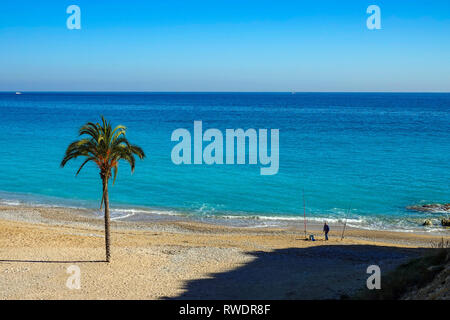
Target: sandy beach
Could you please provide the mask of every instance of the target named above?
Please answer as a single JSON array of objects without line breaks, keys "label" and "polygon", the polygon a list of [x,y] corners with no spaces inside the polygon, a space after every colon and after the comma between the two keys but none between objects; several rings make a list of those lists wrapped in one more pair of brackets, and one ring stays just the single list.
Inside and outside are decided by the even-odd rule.
[{"label": "sandy beach", "polygon": [[[379,265],[383,274],[409,259],[419,256],[429,251],[431,242],[440,240],[441,236],[433,235],[348,229],[344,241],[340,240],[341,228],[331,226],[330,241],[324,241],[320,232],[312,230],[319,241],[304,241],[303,230],[264,228],[239,228],[184,221],[163,221],[148,223],[112,222],[112,262],[108,264],[104,260],[103,221],[82,210],[75,209],[14,206],[0,206],[0,299],[338,299],[344,295],[351,295],[365,286],[368,275],[365,271],[370,264]],[[68,278],[67,267],[77,265],[81,272],[81,289],[70,289],[65,285]]]}]

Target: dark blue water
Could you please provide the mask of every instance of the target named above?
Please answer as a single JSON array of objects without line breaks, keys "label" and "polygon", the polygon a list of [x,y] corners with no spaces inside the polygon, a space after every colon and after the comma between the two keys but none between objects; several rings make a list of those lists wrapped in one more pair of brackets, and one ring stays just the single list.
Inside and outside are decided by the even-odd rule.
[{"label": "dark blue water", "polygon": [[[450,172],[450,94],[312,93],[161,93],[115,93],[23,93],[0,93],[0,188],[2,201],[68,205],[97,208],[101,197],[98,170],[89,164],[77,178],[75,173],[82,160],[77,161],[62,169],[58,166],[68,144],[77,138],[77,129],[87,121],[97,121],[102,114],[114,123],[127,125],[129,140],[143,147],[149,157],[137,162],[135,174],[131,175],[126,163],[120,164],[118,180],[111,190],[111,200],[118,216],[149,212],[183,213],[199,216],[257,216],[266,218],[258,221],[269,221],[273,218],[295,219],[303,216],[302,189],[305,193],[307,214],[318,219],[342,219],[350,206],[351,223],[373,228],[408,229],[415,228],[426,215],[407,211],[405,207],[413,204],[450,202],[449,188]],[[260,176],[260,165],[173,165],[170,152],[176,143],[170,140],[171,134],[177,128],[193,129],[193,120],[202,120],[204,129],[218,128],[224,133],[227,128],[280,129],[279,173],[271,176]]]}]

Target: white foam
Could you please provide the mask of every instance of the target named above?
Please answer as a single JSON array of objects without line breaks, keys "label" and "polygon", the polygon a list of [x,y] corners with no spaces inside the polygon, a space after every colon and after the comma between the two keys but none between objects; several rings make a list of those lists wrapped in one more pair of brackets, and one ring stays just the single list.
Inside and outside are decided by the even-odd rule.
[{"label": "white foam", "polygon": [[14,206],[18,206],[22,204],[21,203],[17,201],[9,200],[0,200],[0,203],[4,205]]},{"label": "white foam", "polygon": [[160,210],[155,210],[147,209],[149,210],[141,209],[134,209],[136,208],[131,209],[113,208],[115,209],[111,209],[112,216],[113,214],[118,215],[115,217],[111,218],[111,220],[119,220],[128,218],[137,214],[150,215],[160,215],[177,216],[181,216],[182,214],[174,211],[166,210],[168,211]]}]

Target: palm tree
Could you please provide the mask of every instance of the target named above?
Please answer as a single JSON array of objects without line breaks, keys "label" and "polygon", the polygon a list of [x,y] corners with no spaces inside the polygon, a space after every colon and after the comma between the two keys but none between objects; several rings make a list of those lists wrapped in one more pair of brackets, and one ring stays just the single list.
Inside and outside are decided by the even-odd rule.
[{"label": "palm tree", "polygon": [[131,168],[131,173],[133,173],[135,168],[135,154],[142,160],[145,156],[144,151],[138,146],[130,144],[126,137],[126,127],[121,125],[118,126],[113,129],[110,123],[102,116],[102,124],[89,122],[79,129],[79,136],[86,136],[70,144],[61,163],[61,167],[64,167],[69,160],[84,157],[85,159],[76,173],[77,176],[82,169],[89,161],[93,162],[99,167],[103,188],[100,210],[104,203],[105,237],[106,261],[110,263],[110,218],[109,207],[108,184],[113,172],[113,185],[117,175],[119,160],[124,160],[128,162]]}]

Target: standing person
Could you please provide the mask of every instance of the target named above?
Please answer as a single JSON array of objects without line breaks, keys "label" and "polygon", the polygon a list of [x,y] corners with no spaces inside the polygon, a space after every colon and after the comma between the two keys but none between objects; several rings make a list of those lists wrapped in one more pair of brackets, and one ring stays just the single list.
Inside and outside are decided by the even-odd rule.
[{"label": "standing person", "polygon": [[323,230],[325,234],[325,240],[328,241],[328,234],[330,229],[326,222],[324,224]]}]

